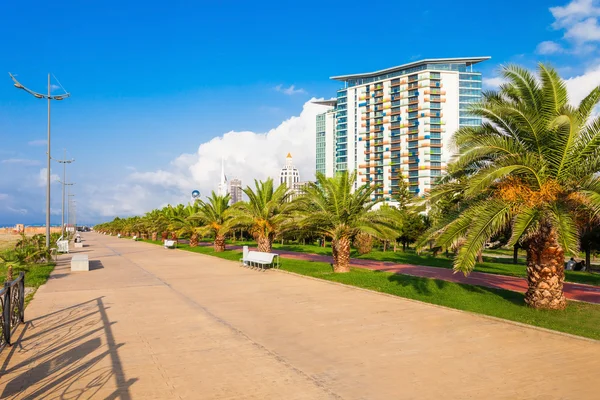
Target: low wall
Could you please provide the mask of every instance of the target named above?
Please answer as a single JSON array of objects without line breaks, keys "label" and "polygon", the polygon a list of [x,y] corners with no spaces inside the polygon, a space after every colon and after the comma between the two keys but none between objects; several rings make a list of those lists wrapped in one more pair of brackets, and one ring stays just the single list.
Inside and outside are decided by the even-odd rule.
[{"label": "low wall", "polygon": [[[44,227],[25,227],[24,230],[26,235],[45,234],[47,229]],[[16,235],[21,234],[14,227],[10,227],[8,228],[0,228],[0,234],[12,234]],[[50,229],[51,233],[60,233],[62,228],[58,227],[51,227]]]}]

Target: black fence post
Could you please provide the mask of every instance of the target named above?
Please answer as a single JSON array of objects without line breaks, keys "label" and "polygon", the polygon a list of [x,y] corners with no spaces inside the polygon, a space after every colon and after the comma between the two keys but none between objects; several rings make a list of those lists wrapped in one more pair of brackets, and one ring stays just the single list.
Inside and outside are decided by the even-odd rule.
[{"label": "black fence post", "polygon": [[24,323],[24,304],[25,296],[24,292],[25,286],[25,274],[24,272],[20,272],[20,281],[19,285],[20,295],[20,303],[19,307],[20,313],[20,319],[21,323]]},{"label": "black fence post", "polygon": [[3,331],[6,344],[9,345],[11,344],[10,335],[11,337],[11,287],[10,282],[5,282],[4,285],[5,291],[4,296],[4,311],[3,309],[4,317],[4,324]]}]

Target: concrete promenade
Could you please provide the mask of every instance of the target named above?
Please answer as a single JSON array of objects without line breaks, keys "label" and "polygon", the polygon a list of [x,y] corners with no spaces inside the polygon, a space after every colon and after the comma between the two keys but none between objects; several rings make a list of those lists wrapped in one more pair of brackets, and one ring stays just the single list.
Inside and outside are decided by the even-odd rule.
[{"label": "concrete promenade", "polygon": [[561,335],[408,300],[275,271],[259,272],[239,267],[237,263],[185,251],[169,250],[155,245],[90,233],[82,234],[87,246],[77,251],[89,255],[92,271],[70,273],[68,261],[71,256],[64,256],[47,284],[40,289],[26,311],[27,324],[17,334],[19,343],[0,352],[0,399],[420,399],[597,399],[600,392],[600,381],[596,378],[600,354],[600,342]]}]

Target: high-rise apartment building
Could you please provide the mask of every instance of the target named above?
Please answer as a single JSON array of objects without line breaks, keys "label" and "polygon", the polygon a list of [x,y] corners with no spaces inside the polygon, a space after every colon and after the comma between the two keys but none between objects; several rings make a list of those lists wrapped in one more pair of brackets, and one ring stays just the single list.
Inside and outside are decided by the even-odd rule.
[{"label": "high-rise apartment building", "polygon": [[327,176],[331,176],[334,169],[335,151],[335,128],[336,120],[335,116],[336,112],[336,100],[329,101],[316,101],[315,103],[329,107],[327,111],[316,116],[316,171],[322,173]]},{"label": "high-rise apartment building", "polygon": [[238,202],[242,201],[242,195],[243,194],[242,187],[242,182],[241,180],[237,178],[232,178],[229,184],[230,202],[231,206],[232,205]]},{"label": "high-rise apartment building", "polygon": [[[338,90],[335,105],[326,104],[335,110],[335,126],[333,130],[334,144],[331,151],[334,161],[331,166],[325,165],[325,174],[332,177],[338,170],[358,171],[358,181],[355,186],[367,183],[379,185],[374,198],[390,201],[399,187],[399,179],[407,180],[412,193],[422,195],[428,192],[456,152],[452,145],[452,136],[460,127],[481,125],[481,119],[468,114],[469,105],[481,99],[481,74],[473,69],[474,65],[491,57],[428,59],[370,73],[338,76],[330,78],[344,83],[344,88]],[[323,121],[331,110],[317,116],[317,154],[319,153],[320,136],[327,138],[327,125],[323,131]],[[317,155],[317,169],[324,168]],[[325,144],[325,153],[330,151]]]}]

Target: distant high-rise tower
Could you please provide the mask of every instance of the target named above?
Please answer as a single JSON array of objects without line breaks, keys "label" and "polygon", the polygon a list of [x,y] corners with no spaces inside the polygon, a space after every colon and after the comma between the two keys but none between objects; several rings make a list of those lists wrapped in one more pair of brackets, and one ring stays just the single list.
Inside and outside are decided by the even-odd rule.
[{"label": "distant high-rise tower", "polygon": [[242,201],[242,182],[241,180],[237,178],[233,178],[230,182],[229,189],[229,193],[231,194],[231,198],[230,203],[232,205],[238,202]]},{"label": "distant high-rise tower", "polygon": [[224,162],[222,158],[222,169],[221,173],[220,182],[218,186],[218,193],[216,193],[220,196],[226,196],[228,192],[227,178],[224,171]]},{"label": "distant high-rise tower", "polygon": [[285,183],[288,189],[292,189],[295,183],[299,182],[299,173],[297,168],[293,166],[292,161],[292,157],[289,152],[286,158],[286,165],[281,169],[280,174],[280,185]]}]

